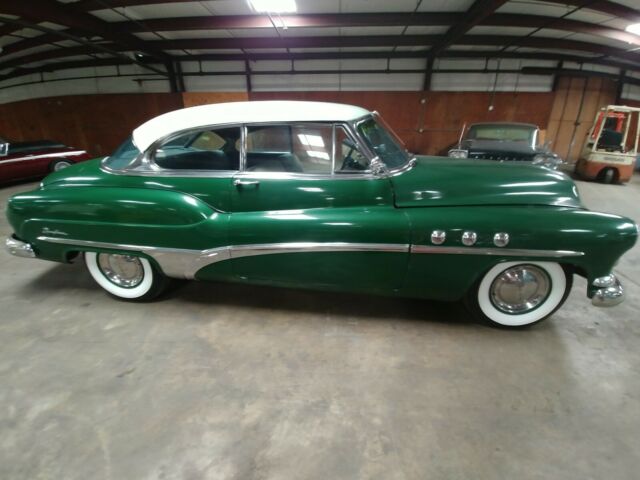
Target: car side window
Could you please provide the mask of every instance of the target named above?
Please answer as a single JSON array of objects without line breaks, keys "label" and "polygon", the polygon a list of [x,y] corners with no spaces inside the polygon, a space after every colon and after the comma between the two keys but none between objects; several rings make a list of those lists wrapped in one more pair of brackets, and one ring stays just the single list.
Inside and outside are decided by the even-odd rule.
[{"label": "car side window", "polygon": [[333,140],[332,125],[271,125],[267,126],[247,126],[246,172],[277,172],[319,174],[331,174],[332,166],[332,150]]},{"label": "car side window", "polygon": [[335,169],[336,173],[349,173],[362,172],[367,170],[369,166],[369,160],[360,150],[356,143],[351,139],[344,128],[340,126],[336,126],[336,132],[335,139],[336,143],[335,152]]},{"label": "car side window", "polygon": [[180,170],[238,171],[240,162],[240,153],[237,146],[241,137],[241,127],[226,127],[189,132],[172,139],[162,144],[154,153],[154,161],[160,167],[165,169]]}]

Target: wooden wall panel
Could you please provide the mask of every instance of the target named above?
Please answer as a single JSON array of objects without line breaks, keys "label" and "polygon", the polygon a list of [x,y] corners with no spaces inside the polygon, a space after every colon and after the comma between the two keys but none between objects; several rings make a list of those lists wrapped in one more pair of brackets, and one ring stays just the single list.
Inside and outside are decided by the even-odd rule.
[{"label": "wooden wall panel", "polygon": [[[341,92],[337,91],[305,92],[198,92],[179,94],[151,94],[89,95],[37,99],[0,105],[0,135],[12,140],[54,139],[79,147],[85,148],[97,155],[108,154],[139,124],[156,115],[185,106],[231,101],[279,99],[329,101],[359,105],[371,110],[377,110],[403,139],[411,151],[424,154],[441,154],[456,143],[463,124],[481,121],[511,121],[533,123],[548,131],[547,138],[553,140],[559,153],[566,152],[575,127],[576,115],[580,112],[580,123],[587,130],[595,113],[592,109],[610,102],[611,84],[602,80],[587,85],[588,100],[580,111],[580,82],[561,78],[557,92],[537,93],[436,92]],[[576,130],[575,139],[583,134],[582,127]]]},{"label": "wooden wall panel", "polygon": [[108,154],[130,135],[132,130],[145,121],[167,111],[183,108],[181,94],[166,94],[148,93],[146,94],[120,94],[86,95],[36,99],[0,105],[0,136],[12,141],[47,139],[59,141],[72,146],[85,149],[96,156]]},{"label": "wooden wall panel", "polygon": [[397,134],[401,137],[411,151],[417,151],[418,144],[417,139],[417,133],[421,115],[421,106],[420,101],[422,92],[386,92],[364,91],[360,92],[352,91],[319,91],[317,92],[253,92],[249,95],[251,100],[292,100],[333,102],[357,105],[369,110],[378,111],[392,127]]},{"label": "wooden wall panel", "polygon": [[[463,124],[481,121],[510,121],[534,123],[546,129],[553,100],[553,95],[549,93],[496,93],[493,97],[490,93],[460,92],[340,92],[321,91],[319,92],[256,92],[249,94],[252,100],[280,99],[326,101],[354,104],[372,110],[377,110],[405,142],[410,151],[423,154],[446,154],[447,148],[456,143]],[[489,106],[493,103],[494,108],[490,111]]]},{"label": "wooden wall panel", "polygon": [[230,102],[248,101],[249,97],[248,92],[186,92],[181,94],[184,107],[189,107],[207,104]]},{"label": "wooden wall panel", "polygon": [[580,151],[598,110],[603,107],[614,102],[616,92],[615,83],[610,80],[596,77],[588,78],[580,78],[562,77],[557,83],[556,92],[548,128],[547,137],[552,143],[553,150],[567,161],[573,164],[577,161]]}]

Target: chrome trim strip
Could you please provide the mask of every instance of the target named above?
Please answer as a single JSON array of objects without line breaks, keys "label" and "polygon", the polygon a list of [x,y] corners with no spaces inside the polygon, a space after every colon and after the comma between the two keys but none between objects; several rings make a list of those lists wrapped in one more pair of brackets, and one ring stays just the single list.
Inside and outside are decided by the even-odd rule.
[{"label": "chrome trim strip", "polygon": [[583,256],[585,252],[562,250],[547,250],[525,249],[493,248],[459,247],[447,247],[424,245],[412,245],[411,249],[411,253],[426,254],[450,254],[473,255],[513,256],[558,258],[563,257],[574,257]]},{"label": "chrome trim strip", "polygon": [[411,248],[408,244],[355,243],[342,242],[290,242],[286,243],[258,244],[247,245],[230,246],[231,258],[237,258],[251,256],[272,254],[287,253],[324,252],[363,252],[368,251],[398,253],[408,253]]},{"label": "chrome trim strip", "polygon": [[536,250],[493,248],[447,247],[419,245],[375,243],[325,242],[290,242],[223,246],[205,250],[196,250],[121,244],[42,236],[38,236],[37,241],[76,246],[143,252],[156,260],[166,275],[178,278],[194,278],[197,271],[211,264],[231,259],[253,256],[290,253],[347,252],[425,253],[438,254],[487,255],[504,256],[547,257],[555,258],[581,256],[585,254],[581,252],[554,250]]},{"label": "chrome trim strip", "polygon": [[297,242],[262,244],[238,245],[218,247],[202,251],[196,250],[157,247],[79,240],[41,236],[36,240],[46,242],[76,246],[143,252],[156,260],[165,274],[171,277],[193,279],[198,270],[211,264],[231,259],[252,256],[287,253],[332,252],[367,252],[365,251],[396,253],[408,253],[411,248],[408,244],[357,243],[341,242]]},{"label": "chrome trim strip", "polygon": [[21,162],[46,159],[49,158],[53,161],[57,159],[67,159],[67,157],[73,157],[81,155],[87,153],[84,151],[72,151],[68,152],[67,151],[63,152],[60,152],[48,154],[31,155],[27,155],[19,158],[1,159],[5,157],[0,157],[0,163],[4,165]]}]

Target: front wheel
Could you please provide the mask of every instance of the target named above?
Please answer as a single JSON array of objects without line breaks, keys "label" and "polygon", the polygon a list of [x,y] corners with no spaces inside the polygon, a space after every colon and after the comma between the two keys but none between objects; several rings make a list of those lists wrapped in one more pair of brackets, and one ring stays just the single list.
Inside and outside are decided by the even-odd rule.
[{"label": "front wheel", "polygon": [[617,171],[613,168],[604,168],[598,175],[598,179],[603,183],[608,184],[615,183],[617,178]]},{"label": "front wheel", "polygon": [[160,295],[167,285],[168,279],[145,258],[131,255],[85,252],[84,257],[89,273],[98,284],[109,293],[119,298],[138,301],[150,300]]},{"label": "front wheel", "polygon": [[468,292],[465,301],[468,309],[478,318],[495,326],[515,328],[528,326],[546,319],[564,303],[571,289],[573,276],[557,263],[549,262],[520,262],[500,263],[491,268]]}]

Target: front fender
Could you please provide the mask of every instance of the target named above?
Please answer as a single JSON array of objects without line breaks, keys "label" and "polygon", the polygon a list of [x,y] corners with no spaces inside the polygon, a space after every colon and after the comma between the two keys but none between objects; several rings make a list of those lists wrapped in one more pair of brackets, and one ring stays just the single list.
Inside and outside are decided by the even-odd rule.
[{"label": "front fender", "polygon": [[[503,207],[499,206],[473,207],[458,207],[407,209],[412,227],[412,252],[407,280],[407,288],[417,295],[416,287],[425,283],[425,276],[429,278],[426,286],[431,298],[459,299],[482,274],[498,262],[518,260],[530,260],[553,261],[572,267],[576,272],[586,277],[590,286],[594,279],[609,274],[622,255],[635,244],[638,234],[634,221],[623,217],[580,209],[536,206],[520,207]],[[464,231],[477,232],[477,242],[472,246],[463,246],[461,238]],[[494,245],[493,238],[497,232],[509,233],[509,244],[501,248]],[[446,231],[446,241],[437,247],[431,241],[431,233],[435,230]],[[435,247],[419,253],[422,245]],[[595,289],[590,287],[587,295],[592,296]]]}]

